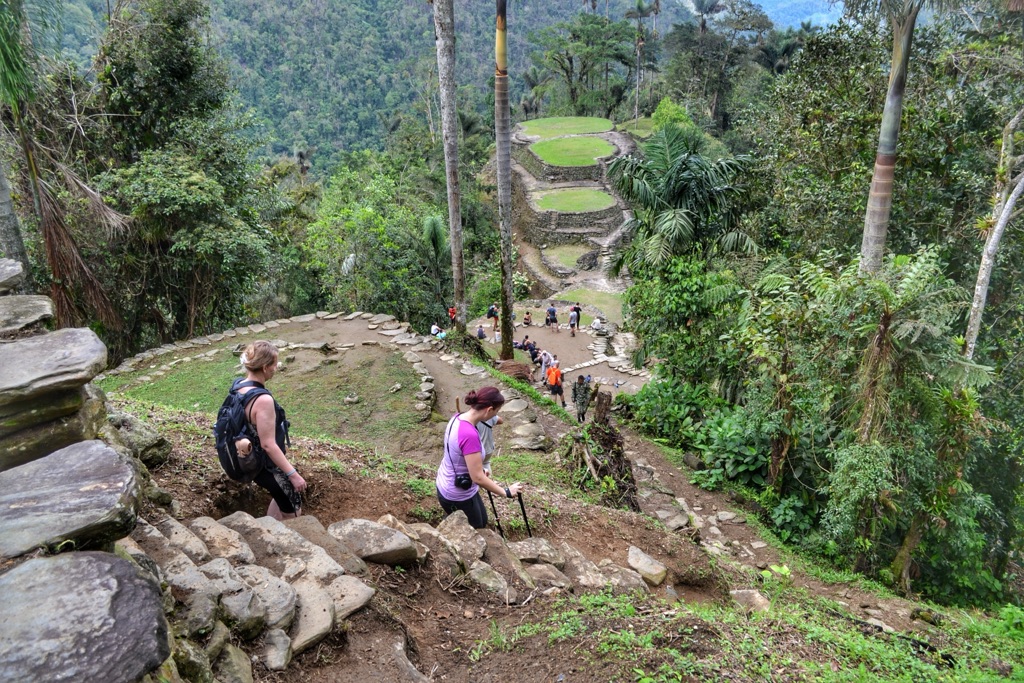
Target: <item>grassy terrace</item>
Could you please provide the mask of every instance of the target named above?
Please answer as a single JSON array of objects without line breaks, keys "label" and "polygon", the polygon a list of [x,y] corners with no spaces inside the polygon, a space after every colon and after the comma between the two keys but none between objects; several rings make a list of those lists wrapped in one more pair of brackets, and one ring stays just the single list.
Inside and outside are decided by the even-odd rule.
[{"label": "grassy terrace", "polygon": [[577,260],[584,254],[593,249],[594,247],[582,244],[566,244],[548,248],[544,250],[544,254],[566,268],[575,269]]},{"label": "grassy terrace", "polygon": [[613,129],[613,123],[607,119],[591,117],[554,117],[533,120],[524,122],[521,125],[526,134],[533,136],[538,136],[544,139],[567,135],[608,132]]},{"label": "grassy terrace", "polygon": [[615,201],[613,197],[607,193],[596,189],[583,188],[575,189],[554,190],[540,194],[537,199],[537,204],[541,209],[565,212],[579,212],[598,211],[614,205]]},{"label": "grassy terrace", "polygon": [[601,138],[593,137],[577,137],[573,138],[561,138],[534,143],[530,148],[537,156],[550,165],[570,167],[577,166],[591,166],[595,164],[597,158],[611,155],[616,150],[611,144]]},{"label": "grassy terrace", "polygon": [[[610,321],[621,325],[624,319],[622,312],[622,298],[621,294],[581,288],[573,288],[556,294],[554,298],[570,301],[577,301],[594,306],[601,310]],[[586,319],[585,324],[590,323]]]}]

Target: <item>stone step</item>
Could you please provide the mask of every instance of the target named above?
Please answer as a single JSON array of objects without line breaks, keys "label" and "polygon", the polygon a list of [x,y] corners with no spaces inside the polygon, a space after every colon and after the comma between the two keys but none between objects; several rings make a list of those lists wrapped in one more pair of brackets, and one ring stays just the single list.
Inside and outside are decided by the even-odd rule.
[{"label": "stone step", "polygon": [[83,328],[66,328],[44,335],[26,338],[0,345],[0,366],[5,369],[0,375],[0,404],[20,402],[54,392],[81,387],[105,368],[107,361],[107,351],[105,346],[92,330]]},{"label": "stone step", "polygon": [[[95,439],[106,423],[105,397],[100,390],[91,384],[82,387],[54,391],[19,402],[4,403],[0,396],[0,412],[7,414],[3,421],[6,426],[4,435],[0,437],[0,472],[43,457],[59,449],[76,443]],[[2,358],[4,345],[0,345],[0,367],[7,369]],[[57,414],[64,414],[49,421],[42,421]]]},{"label": "stone step", "polygon": [[49,297],[37,295],[18,295],[0,297],[0,335],[15,333],[37,325],[53,318],[53,302]]},{"label": "stone step", "polygon": [[135,527],[140,486],[133,465],[101,441],[88,441],[71,445],[42,458],[0,473],[0,557],[14,557],[39,547],[55,549],[78,549],[102,546],[126,535]]},{"label": "stone step", "polygon": [[244,565],[255,564],[256,558],[250,547],[239,533],[221,524],[209,517],[202,517],[192,520],[189,524],[189,529],[198,537],[213,556],[226,559],[234,565]]},{"label": "stone step", "polygon": [[254,518],[246,513],[240,511],[218,521],[223,525],[236,531],[246,540],[256,557],[257,563],[268,568],[276,575],[289,582],[307,573],[315,578],[321,586],[329,585],[331,581],[345,573],[345,569],[322,548],[312,543],[300,534],[279,521],[269,517]]},{"label": "stone step", "polygon": [[21,286],[24,279],[24,269],[22,264],[18,261],[5,258],[0,258],[0,295],[6,294]]},{"label": "stone step", "polygon": [[103,552],[80,552],[30,560],[0,575],[0,681],[136,681],[160,666],[170,656],[170,644],[159,586],[127,560]]},{"label": "stone step", "polygon": [[182,552],[198,565],[208,562],[213,558],[204,541],[170,515],[163,515],[152,519],[152,523],[168,541],[171,545]]}]

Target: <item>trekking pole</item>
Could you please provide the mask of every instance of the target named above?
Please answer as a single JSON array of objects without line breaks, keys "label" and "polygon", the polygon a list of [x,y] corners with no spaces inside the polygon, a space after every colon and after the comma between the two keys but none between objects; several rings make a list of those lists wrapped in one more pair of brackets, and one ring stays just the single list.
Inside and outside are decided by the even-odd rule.
[{"label": "trekking pole", "polygon": [[496,508],[493,498],[492,494],[489,490],[487,491],[494,515],[495,520],[500,536],[504,539],[504,534]]},{"label": "trekking pole", "polygon": [[532,538],[532,534],[528,520],[522,495],[520,491],[517,495],[519,503],[522,513],[526,528],[528,533],[528,537]]}]

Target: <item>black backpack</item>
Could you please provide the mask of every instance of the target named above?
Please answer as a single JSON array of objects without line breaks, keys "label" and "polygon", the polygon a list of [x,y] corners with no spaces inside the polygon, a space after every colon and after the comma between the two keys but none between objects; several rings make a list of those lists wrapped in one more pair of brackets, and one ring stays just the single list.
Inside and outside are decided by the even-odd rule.
[{"label": "black backpack", "polygon": [[[217,452],[224,471],[231,479],[248,484],[266,466],[268,459],[260,445],[258,436],[246,417],[246,409],[258,396],[271,394],[261,383],[246,380],[235,382],[219,410],[213,430]],[[239,458],[235,442],[246,437],[252,442],[252,448],[249,455]],[[237,390],[246,387],[256,387],[250,391],[243,394]]]}]

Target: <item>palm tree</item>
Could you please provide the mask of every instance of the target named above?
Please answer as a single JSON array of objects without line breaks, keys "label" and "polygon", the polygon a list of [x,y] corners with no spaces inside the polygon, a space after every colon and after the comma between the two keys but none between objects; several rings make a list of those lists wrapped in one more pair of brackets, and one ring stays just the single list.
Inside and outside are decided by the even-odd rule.
[{"label": "palm tree", "polygon": [[957,0],[851,0],[845,3],[846,11],[852,14],[865,13],[881,13],[892,30],[893,43],[887,93],[880,126],[879,138],[865,216],[860,265],[862,273],[875,273],[881,268],[891,211],[896,152],[914,30],[919,14],[927,2],[932,9],[941,10],[955,5]]},{"label": "palm tree", "polygon": [[756,62],[767,69],[774,76],[781,75],[787,71],[794,56],[803,46],[802,40],[796,38],[786,40],[779,46],[771,43],[759,46],[754,55]]},{"label": "palm tree", "polygon": [[692,0],[695,12],[700,16],[699,33],[702,35],[707,33],[707,17],[721,12],[725,10],[725,6],[718,0]]},{"label": "palm tree", "polygon": [[455,64],[455,31],[453,0],[434,0],[434,13],[440,99],[450,233],[450,244],[456,317],[454,323],[458,331],[465,333],[466,317],[466,305],[461,216],[461,198],[458,155],[458,140],[459,130],[456,103],[454,70]]},{"label": "palm tree", "polygon": [[507,0],[496,0],[495,75],[495,122],[499,225],[501,260],[501,308],[502,312],[501,325],[502,342],[500,358],[507,361],[513,358],[512,338],[513,334],[512,315],[513,300],[512,283],[511,194],[511,134],[508,92],[507,43]]},{"label": "palm tree", "polygon": [[748,157],[724,158],[713,162],[699,154],[704,135],[698,130],[680,128],[674,124],[669,124],[655,133],[643,147],[644,157],[630,156],[616,158],[609,166],[609,174],[617,191],[634,209],[634,216],[623,225],[626,246],[617,253],[612,265],[612,274],[617,274],[625,267],[632,271],[660,268],[675,256],[694,253],[706,255],[717,249],[725,251],[752,250],[756,247],[750,237],[736,229],[740,210],[739,203],[746,191],[736,182],[751,163]]},{"label": "palm tree", "polygon": [[643,49],[645,42],[645,28],[642,21],[653,13],[653,6],[644,4],[642,0],[637,0],[635,9],[626,12],[625,19],[636,19],[635,53],[637,62],[636,67],[635,100],[634,123],[638,123],[639,113],[640,87],[643,76],[642,61]]},{"label": "palm tree", "polygon": [[[58,194],[43,177],[44,169],[62,180],[65,189],[83,199],[95,218],[112,233],[124,227],[128,220],[105,205],[101,196],[92,189],[55,155],[39,148],[33,135],[29,108],[36,94],[40,48],[55,46],[60,34],[58,30],[61,7],[59,0],[8,0],[0,3],[0,104],[9,107],[29,186],[51,275],[50,295],[54,302],[59,325],[77,323],[81,316],[75,301],[73,289],[78,285],[95,314],[108,328],[118,329],[122,323],[103,287],[83,259],[73,236],[65,221],[65,209],[58,199]],[[4,192],[0,189],[0,227],[4,250],[22,261],[28,271],[23,239],[11,203],[2,200]],[[0,188],[9,188],[6,175],[0,183]],[[6,171],[0,166],[0,175]]]}]

